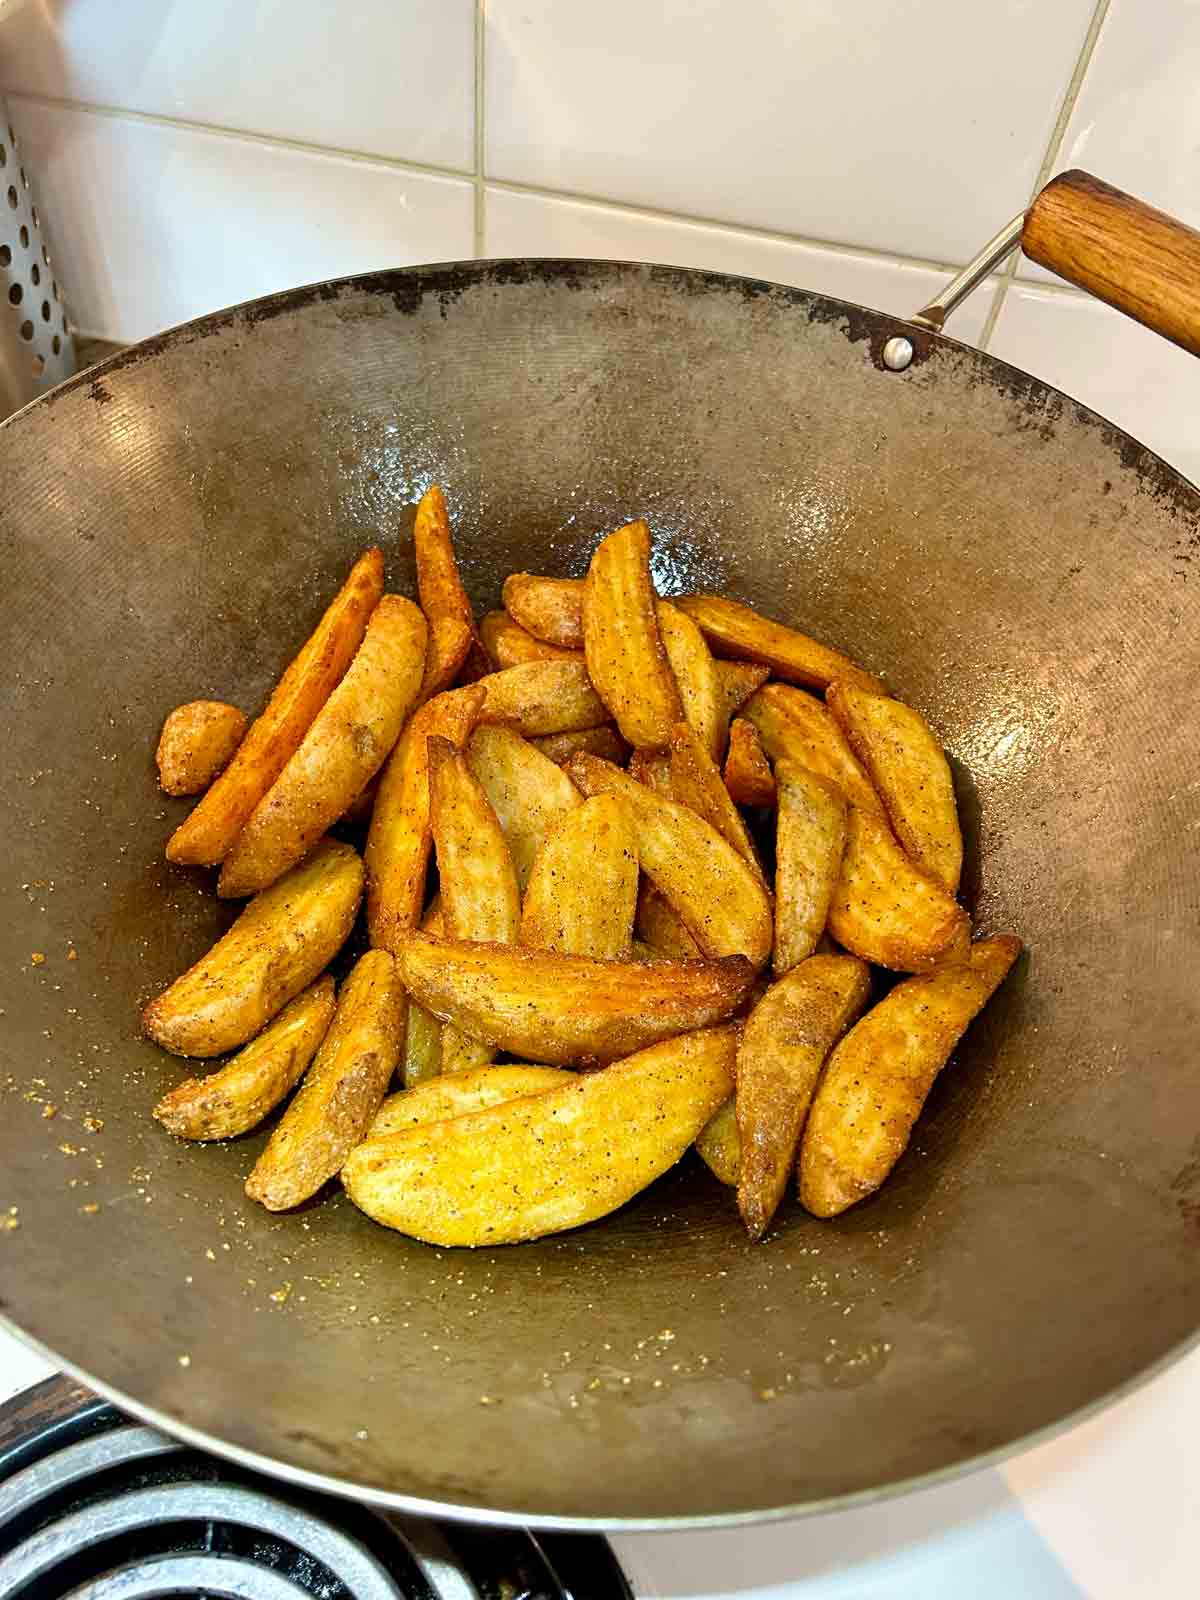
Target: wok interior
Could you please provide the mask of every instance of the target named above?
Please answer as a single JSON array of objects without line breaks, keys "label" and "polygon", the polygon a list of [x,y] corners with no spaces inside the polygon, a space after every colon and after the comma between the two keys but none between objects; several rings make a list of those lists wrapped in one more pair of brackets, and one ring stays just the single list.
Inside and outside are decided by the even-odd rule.
[{"label": "wok interior", "polygon": [[[364,1493],[494,1514],[601,1521],[749,1514],[888,1487],[1013,1441],[1108,1393],[1193,1333],[1200,1310],[1200,1080],[1196,1079],[1195,600],[1196,492],[1120,433],[1036,382],[948,341],[930,340],[905,376],[876,365],[890,320],[790,290],[665,269],[537,263],[413,270],[291,294],[191,326],[121,357],[0,429],[0,535],[4,551],[6,916],[0,931],[0,1202],[18,1224],[3,1236],[2,1310],[68,1361],[172,1423]],[[294,1216],[268,1217],[240,1192],[263,1135],[208,1149],[174,1143],[148,1116],[153,1100],[187,1069],[138,1037],[137,1004],[187,965],[230,919],[205,874],[166,867],[161,846],[186,805],[157,794],[151,752],[163,714],[186,697],[226,696],[253,712],[361,547],[382,543],[392,586],[411,593],[411,506],[431,480],[446,486],[467,582],[482,609],[511,569],[580,574],[597,535],[636,514],[650,520],[661,589],[723,589],[850,651],[928,715],[952,753],[968,840],[967,898],[983,932],[1016,931],[1030,950],[937,1084],[909,1152],[880,1196],[827,1224],[788,1203],[765,1245],[747,1245],[731,1199],[692,1158],[611,1220],[533,1245],[474,1254],[436,1251],[375,1228],[336,1193]]]}]

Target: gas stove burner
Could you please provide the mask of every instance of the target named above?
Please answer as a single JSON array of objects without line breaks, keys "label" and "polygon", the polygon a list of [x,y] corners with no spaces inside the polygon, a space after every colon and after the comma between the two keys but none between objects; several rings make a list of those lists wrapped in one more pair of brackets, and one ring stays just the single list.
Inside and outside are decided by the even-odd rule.
[{"label": "gas stove burner", "polygon": [[65,1378],[56,1376],[0,1408],[0,1600],[306,1600],[631,1600],[631,1592],[604,1538],[485,1528],[382,1514],[346,1501],[299,1491],[208,1456],[128,1420],[117,1409]]}]

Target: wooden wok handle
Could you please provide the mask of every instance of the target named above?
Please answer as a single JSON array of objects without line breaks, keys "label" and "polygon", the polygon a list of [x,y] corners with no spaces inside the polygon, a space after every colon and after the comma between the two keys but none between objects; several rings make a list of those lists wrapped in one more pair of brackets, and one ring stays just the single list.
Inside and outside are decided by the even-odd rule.
[{"label": "wooden wok handle", "polygon": [[1082,288],[1195,355],[1200,355],[1200,233],[1081,170],[1071,170],[1055,178],[1038,195],[1025,218],[1021,241],[1025,255],[1074,285]]}]

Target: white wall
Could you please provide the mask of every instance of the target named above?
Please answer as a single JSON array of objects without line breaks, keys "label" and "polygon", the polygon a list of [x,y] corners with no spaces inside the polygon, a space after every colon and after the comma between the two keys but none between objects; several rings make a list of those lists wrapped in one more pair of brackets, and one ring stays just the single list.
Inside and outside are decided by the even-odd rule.
[{"label": "white wall", "polygon": [[[792,282],[901,313],[911,312],[1055,171],[1079,163],[1200,227],[1200,4],[1195,0],[555,0],[65,0],[30,0],[0,22],[0,76],[78,327],[125,341],[222,305],[316,278],[417,261],[528,253],[631,257],[715,267]],[[1200,479],[1200,364],[1022,262],[979,293],[948,330],[1044,376],[1113,418]]]}]

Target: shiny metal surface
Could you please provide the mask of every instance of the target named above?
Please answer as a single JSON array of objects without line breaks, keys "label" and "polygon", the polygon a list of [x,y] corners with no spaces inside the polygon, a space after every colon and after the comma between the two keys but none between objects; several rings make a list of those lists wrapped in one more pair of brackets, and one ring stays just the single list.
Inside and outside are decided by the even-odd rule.
[{"label": "shiny metal surface", "polygon": [[[196,323],[115,358],[0,428],[0,545],[4,560],[4,915],[0,922],[0,1210],[1,1310],[70,1364],[172,1431],[297,1478],[398,1506],[493,1518],[634,1526],[788,1513],[891,1490],[1000,1450],[1133,1382],[1200,1325],[1200,1136],[1197,809],[1197,492],[1127,436],[1039,381],[912,325],[798,291],[696,272],[610,264],[513,262],[416,269],[298,291]],[[136,1005],[195,957],[230,916],[205,876],[167,867],[161,847],[183,807],[156,794],[151,756],[160,718],[181,698],[217,694],[254,708],[360,546],[379,539],[395,586],[411,590],[411,506],[432,479],[445,483],[474,601],[491,606],[509,569],[579,574],[598,533],[635,514],[651,521],[662,589],[721,588],[850,650],[928,714],[953,754],[968,844],[965,896],[984,931],[1016,930],[1030,952],[937,1084],[910,1151],[880,1196],[827,1224],[788,1208],[765,1246],[747,1245],[729,1196],[691,1159],[614,1218],[574,1234],[506,1251],[442,1253],[375,1229],[336,1193],[297,1216],[267,1217],[240,1192],[262,1135],[212,1149],[175,1145],[147,1114],[182,1068],[137,1037]],[[882,347],[900,334],[915,347],[908,372],[886,373]]]},{"label": "shiny metal surface", "polygon": [[179,1443],[145,1427],[123,1429],[84,1440],[34,1463],[27,1468],[0,1482],[0,1529],[31,1510],[42,1500],[85,1482],[94,1475],[114,1466],[147,1460],[180,1450]]},{"label": "shiny metal surface", "polygon": [[915,323],[941,333],[947,320],[964,300],[1019,247],[1025,222],[1023,212],[999,230],[980,251],[945,287],[937,298],[919,310],[912,319]]},{"label": "shiny metal surface", "polygon": [[179,1600],[180,1596],[193,1595],[208,1600],[302,1600],[307,1591],[282,1576],[252,1563],[215,1554],[161,1557],[125,1566],[72,1590],[65,1600]]}]

